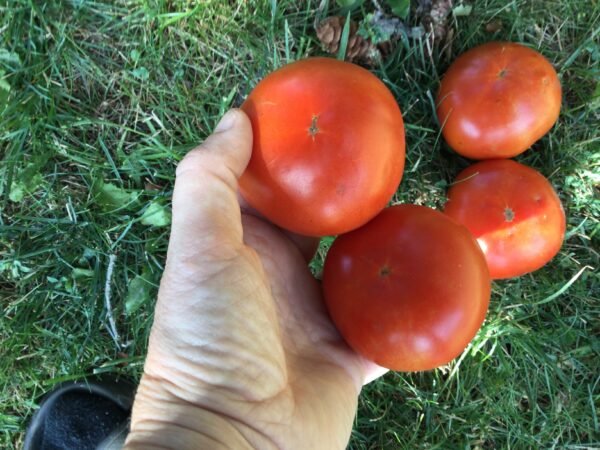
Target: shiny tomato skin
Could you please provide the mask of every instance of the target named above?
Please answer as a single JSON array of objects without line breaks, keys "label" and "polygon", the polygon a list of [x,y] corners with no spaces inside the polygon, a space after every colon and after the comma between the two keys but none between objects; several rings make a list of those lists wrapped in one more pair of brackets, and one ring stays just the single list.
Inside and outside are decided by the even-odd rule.
[{"label": "shiny tomato skin", "polygon": [[504,42],[491,42],[472,49],[459,56],[443,76],[437,98],[437,113],[444,137],[449,146],[461,155],[473,159],[489,159],[510,158],[523,152],[550,130],[558,118],[561,104],[561,86],[555,69],[540,53],[519,44]]},{"label": "shiny tomato skin", "polygon": [[564,237],[566,225],[565,213],[559,198],[549,181],[540,173],[529,167],[511,160],[491,160],[473,164],[459,174],[448,193],[448,200],[443,211],[449,216],[469,229],[478,241],[486,257],[492,279],[503,279],[516,277],[539,269],[553,258],[560,250]]},{"label": "shiny tomato skin", "polygon": [[336,239],[329,251],[324,265],[323,284],[325,300],[332,320],[348,344],[358,353],[380,365],[396,371],[414,371],[429,370],[447,363],[462,352],[482,325],[489,305],[491,282],[483,254],[469,231],[440,212],[422,206],[400,205],[387,208],[366,225]]},{"label": "shiny tomato skin", "polygon": [[367,70],[353,64],[328,58],[309,58],[288,65],[270,74],[258,84],[241,107],[251,119],[254,138],[252,158],[240,181],[240,193],[250,205],[276,225],[302,235],[319,236],[340,234],[363,225],[385,207],[398,187],[403,173],[405,154],[404,126],[401,112],[392,94],[378,78]]}]

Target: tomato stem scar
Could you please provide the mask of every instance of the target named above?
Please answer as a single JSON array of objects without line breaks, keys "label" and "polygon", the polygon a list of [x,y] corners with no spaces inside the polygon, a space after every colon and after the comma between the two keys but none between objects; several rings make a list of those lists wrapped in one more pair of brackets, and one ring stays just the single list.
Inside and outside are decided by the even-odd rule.
[{"label": "tomato stem scar", "polygon": [[381,277],[385,277],[388,276],[391,272],[391,270],[389,266],[385,265],[379,270],[379,274]]},{"label": "tomato stem scar", "polygon": [[312,119],[311,126],[308,128],[308,132],[310,136],[314,139],[315,135],[319,133],[319,128],[317,127],[317,123],[319,116],[318,114],[313,114]]},{"label": "tomato stem scar", "polygon": [[510,207],[506,207],[504,211],[504,217],[506,222],[511,222],[513,221],[515,216],[514,212]]}]

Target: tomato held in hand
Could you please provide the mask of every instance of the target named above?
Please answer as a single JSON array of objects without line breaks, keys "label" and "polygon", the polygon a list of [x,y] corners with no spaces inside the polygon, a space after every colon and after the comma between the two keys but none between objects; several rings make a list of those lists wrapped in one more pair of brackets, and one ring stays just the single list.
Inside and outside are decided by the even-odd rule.
[{"label": "tomato held in hand", "polygon": [[448,201],[445,207],[446,214],[467,227],[477,239],[485,254],[492,279],[500,279],[515,277],[537,270],[553,258],[561,247],[565,232],[566,220],[560,200],[548,180],[536,170],[511,160],[492,160],[474,164],[460,173],[448,193]]},{"label": "tomato held in hand", "polygon": [[252,121],[254,140],[252,157],[246,170],[239,181],[241,193],[248,203],[276,225],[303,235],[321,236],[343,233],[363,225],[385,207],[399,185],[404,167],[405,148],[403,119],[399,108],[392,94],[378,78],[365,69],[349,63],[326,58],[311,58],[290,64],[272,73],[259,83],[242,106]]},{"label": "tomato held in hand", "polygon": [[347,342],[354,350],[381,366],[400,371],[415,371],[432,369],[450,361],[462,352],[483,323],[489,303],[491,283],[484,256],[475,240],[466,228],[439,212],[422,206],[403,205],[387,208],[366,225],[336,239],[328,253],[324,267],[323,284],[325,300],[333,322]]},{"label": "tomato held in hand", "polygon": [[437,113],[444,137],[450,147],[463,156],[474,159],[508,158],[520,154],[549,131],[558,118],[561,102],[561,86],[555,70],[549,62],[538,52],[518,44],[502,42],[492,42],[475,48],[459,56],[450,67],[442,79],[437,99]]}]

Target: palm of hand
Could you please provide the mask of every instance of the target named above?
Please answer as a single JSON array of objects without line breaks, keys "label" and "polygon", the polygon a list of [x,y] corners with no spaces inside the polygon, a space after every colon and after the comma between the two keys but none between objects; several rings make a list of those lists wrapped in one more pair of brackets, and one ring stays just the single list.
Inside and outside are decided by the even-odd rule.
[{"label": "palm of hand", "polygon": [[[273,226],[253,216],[244,216],[244,244],[233,254],[227,254],[220,260],[179,268],[175,274],[167,271],[161,287],[161,296],[186,298],[185,303],[199,310],[187,313],[194,323],[181,323],[182,314],[161,303],[167,310],[156,312],[161,319],[158,337],[153,332],[153,339],[175,339],[172,344],[152,346],[156,348],[164,347],[178,362],[170,374],[171,380],[188,387],[180,394],[187,401],[206,407],[235,420],[243,431],[247,427],[262,434],[259,449],[270,443],[275,448],[337,449],[345,447],[356,408],[357,394],[366,376],[376,368],[347,347],[328,318],[321,296],[320,286],[312,276],[300,251],[287,237]],[[181,273],[187,273],[187,279],[202,280],[201,287],[181,288]],[[150,355],[149,360],[164,361],[167,355]],[[209,299],[219,298],[218,305],[207,306]],[[165,367],[157,364],[157,372],[165,374]],[[169,318],[177,318],[177,323],[170,323]],[[209,358],[198,358],[202,354],[208,354]],[[146,372],[154,366],[148,364]]]}]

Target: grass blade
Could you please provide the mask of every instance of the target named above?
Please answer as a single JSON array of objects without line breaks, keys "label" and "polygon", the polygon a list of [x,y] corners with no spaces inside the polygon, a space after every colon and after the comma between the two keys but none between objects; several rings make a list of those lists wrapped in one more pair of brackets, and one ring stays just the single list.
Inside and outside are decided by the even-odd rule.
[{"label": "grass blade", "polygon": [[337,55],[337,59],[343,61],[345,60],[345,56],[346,54],[349,36],[350,24],[351,17],[348,11],[345,21],[341,37],[339,50]]}]

